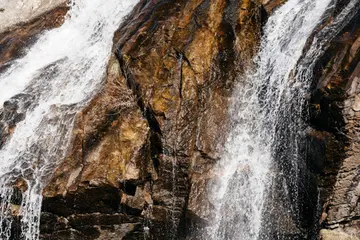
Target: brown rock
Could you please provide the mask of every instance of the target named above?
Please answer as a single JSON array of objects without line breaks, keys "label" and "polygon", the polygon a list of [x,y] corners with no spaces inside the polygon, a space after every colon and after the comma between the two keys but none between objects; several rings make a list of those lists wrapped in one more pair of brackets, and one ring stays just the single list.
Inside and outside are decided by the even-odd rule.
[{"label": "brown rock", "polygon": [[[261,26],[261,7],[256,1],[245,1],[241,4],[222,0],[201,0],[157,1],[144,1],[135,7],[132,13],[115,34],[114,54],[109,61],[106,83],[103,90],[78,116],[69,153],[62,165],[58,167],[50,182],[44,191],[45,198],[44,209],[63,215],[82,213],[86,214],[97,210],[114,216],[122,212],[130,216],[138,216],[150,227],[149,234],[155,239],[177,238],[179,224],[185,222],[185,211],[187,204],[192,217],[188,218],[190,226],[192,220],[208,217],[199,213],[202,206],[208,206],[205,189],[208,180],[212,178],[211,169],[222,149],[227,125],[227,110],[236,74],[249,64],[258,42]],[[127,222],[111,224],[113,231],[102,230],[95,226],[102,225],[94,222],[85,224],[97,230],[97,239],[125,230],[121,226]],[[108,199],[115,202],[102,202],[92,194],[103,188],[112,189]],[[75,203],[82,199],[93,203],[94,207],[78,208]],[[128,237],[144,234],[145,228],[136,228]],[[66,211],[59,211],[62,205]]]},{"label": "brown rock", "polygon": [[14,26],[10,29],[4,32],[0,32],[0,72],[9,65],[6,65],[13,59],[19,57],[23,54],[22,50],[30,45],[34,43],[40,33],[45,30],[55,28],[61,26],[64,20],[64,17],[68,10],[68,6],[64,3],[58,6],[54,6],[55,8],[50,10],[39,16],[33,19],[28,19],[31,21]]},{"label": "brown rock", "polygon": [[262,0],[262,4],[263,4],[267,12],[270,13],[279,6],[286,2],[288,0]]},{"label": "brown rock", "polygon": [[332,42],[323,59],[319,61],[316,71],[316,76],[320,80],[317,84],[317,89],[313,92],[311,112],[312,118],[311,122],[315,127],[323,132],[323,142],[325,146],[325,151],[322,156],[324,160],[318,178],[318,183],[321,190],[320,200],[324,207],[321,216],[319,216],[321,225],[323,229],[320,234],[322,239],[359,239],[358,223],[356,219],[360,216],[360,211],[358,203],[359,197],[359,186],[360,178],[358,168],[360,161],[359,150],[360,146],[359,139],[358,123],[360,119],[358,94],[360,93],[358,82],[360,75],[359,59],[360,55],[358,50],[359,46],[358,39],[360,35],[359,16],[356,16]]},{"label": "brown rock", "polygon": [[[115,34],[113,53],[108,64],[106,81],[102,90],[77,117],[71,143],[66,158],[56,170],[44,191],[43,219],[48,219],[52,224],[42,223],[42,239],[138,239],[148,233],[150,239],[179,239],[185,236],[196,239],[196,232],[202,230],[211,213],[212,206],[208,199],[207,185],[214,178],[213,167],[220,157],[228,127],[227,109],[231,100],[231,92],[237,81],[235,77],[247,67],[256,51],[265,17],[286,1],[282,0],[249,0],[237,1],[215,0],[184,0],[174,1],[142,0]],[[328,52],[331,57],[320,61],[316,75],[318,82],[311,99],[311,124],[314,129],[308,131],[309,146],[315,146],[319,152],[311,154],[312,170],[317,174],[323,208],[320,221],[324,229],[320,233],[322,239],[357,239],[360,211],[358,201],[360,196],[358,171],[360,147],[358,132],[360,116],[359,84],[360,72],[359,58],[360,54],[359,28],[355,20],[355,28],[353,22],[332,42]],[[0,65],[4,68],[10,60],[21,55],[21,48],[30,44],[41,30],[60,26],[68,7],[62,6],[10,32],[0,34]],[[290,218],[278,220],[283,223],[283,232],[292,227]],[[15,186],[23,191],[27,187],[20,181]],[[18,215],[18,203],[12,207],[14,215]],[[11,127],[5,127],[6,135],[11,134]]]},{"label": "brown rock", "polygon": [[327,230],[323,229],[325,230],[321,230],[320,235],[320,240],[359,240],[360,238],[356,237],[357,236],[352,236],[341,231],[333,230]]},{"label": "brown rock", "polygon": [[[263,21],[262,7],[259,1],[193,0],[167,1],[142,0],[115,34],[113,53],[108,64],[106,81],[102,90],[77,116],[67,156],[54,173],[44,191],[43,213],[53,224],[42,223],[42,239],[111,239],[115,238],[134,239],[145,234],[144,225],[149,227],[149,233],[153,239],[176,239],[185,234],[180,227],[184,224],[192,226],[193,222],[202,223],[209,217],[211,206],[206,197],[206,187],[209,180],[213,178],[212,167],[220,157],[228,125],[227,111],[233,87],[236,81],[235,76],[249,65],[257,47]],[[21,55],[21,48],[30,45],[42,30],[60,26],[68,8],[63,5],[23,25],[20,25],[8,32],[0,34],[0,71],[7,67],[12,59]],[[27,187],[19,181],[17,187],[23,191]],[[11,134],[11,127],[5,127],[6,135]]]}]

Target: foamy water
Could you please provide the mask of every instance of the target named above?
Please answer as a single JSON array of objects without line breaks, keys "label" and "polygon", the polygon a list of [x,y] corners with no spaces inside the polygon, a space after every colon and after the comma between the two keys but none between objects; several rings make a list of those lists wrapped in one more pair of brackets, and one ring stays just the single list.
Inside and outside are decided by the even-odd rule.
[{"label": "foamy water", "polygon": [[[11,189],[7,187],[20,177],[28,183],[28,189],[23,195],[23,199],[20,211],[24,238],[31,240],[39,238],[39,225],[42,197],[41,192],[47,182],[49,177],[65,155],[76,113],[94,96],[100,88],[104,77],[108,60],[111,52],[113,35],[123,19],[134,7],[138,0],[72,0],[71,8],[63,25],[59,28],[44,32],[34,45],[29,49],[24,57],[14,61],[9,69],[4,73],[0,75],[0,105],[14,96],[20,103],[17,111],[22,111],[26,113],[25,119],[17,124],[14,132],[0,151],[0,196],[2,196],[2,202],[0,210],[0,220],[5,226],[0,233],[1,239],[9,239],[10,235],[11,219],[9,215],[10,208],[8,203]],[[23,103],[30,99],[28,104]]]}]

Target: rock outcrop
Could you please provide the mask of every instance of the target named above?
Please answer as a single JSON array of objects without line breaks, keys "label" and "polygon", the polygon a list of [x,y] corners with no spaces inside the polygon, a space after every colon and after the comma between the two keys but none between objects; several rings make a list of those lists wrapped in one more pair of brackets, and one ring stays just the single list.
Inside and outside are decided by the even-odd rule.
[{"label": "rock outcrop", "polygon": [[[113,52],[109,61],[103,89],[77,117],[69,150],[65,160],[57,169],[45,189],[41,219],[41,239],[143,239],[145,235],[149,239],[201,239],[195,234],[205,226],[213,207],[207,200],[207,182],[214,177],[212,167],[218,161],[228,129],[227,111],[234,85],[240,82],[237,78],[251,62],[261,35],[261,28],[267,17],[283,0],[180,0],[176,1],[142,0],[115,34]],[[342,239],[359,239],[359,211],[358,200],[360,195],[359,178],[359,135],[358,126],[360,107],[359,87],[360,75],[360,14],[332,41],[331,45],[316,67],[314,84],[310,102],[310,129],[307,138],[309,152],[308,165],[316,176],[321,195],[322,212],[319,217],[320,235],[323,240]],[[0,33],[0,71],[9,66],[10,59],[21,56],[21,49],[31,44],[42,30],[59,26],[68,9],[66,5],[60,6],[36,18],[29,23],[17,26],[10,31]],[[10,117],[6,132],[0,132],[0,144],[16,125],[13,121],[12,104],[6,108]],[[19,236],[19,228],[15,221],[13,232],[14,239]],[[24,187],[19,180],[17,187],[19,196]],[[21,200],[15,199],[14,210]]]},{"label": "rock outcrop", "polygon": [[206,221],[211,207],[206,200],[206,182],[211,177],[211,167],[219,157],[227,130],[227,109],[237,74],[249,63],[255,51],[266,12],[261,4],[255,1],[195,0],[167,1],[145,0],[140,2],[115,34],[113,54],[109,62],[105,86],[101,92],[78,117],[70,150],[64,163],[58,168],[44,192],[44,196],[41,234],[43,239],[119,239],[120,234],[125,239],[137,239],[147,235],[149,239],[180,239],[190,235]]},{"label": "rock outcrop", "polygon": [[[358,124],[360,119],[359,110],[360,99],[358,96],[359,92],[360,66],[360,8],[356,16],[334,39],[326,52],[318,63],[315,72],[314,90],[312,94],[310,106],[310,125],[314,128],[309,135],[309,162],[317,176],[320,193],[321,213],[319,217],[319,223],[321,227],[320,238],[324,240],[342,239],[360,239],[359,223],[360,211],[358,203],[360,192],[360,185],[359,171],[360,159],[359,148],[360,144],[359,139],[360,134]],[[340,5],[347,1],[339,1]]]}]

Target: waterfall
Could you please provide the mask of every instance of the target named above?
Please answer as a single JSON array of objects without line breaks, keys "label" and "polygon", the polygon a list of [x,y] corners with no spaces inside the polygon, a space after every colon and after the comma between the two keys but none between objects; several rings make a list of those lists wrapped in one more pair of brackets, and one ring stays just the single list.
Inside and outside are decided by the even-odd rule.
[{"label": "waterfall", "polygon": [[138,0],[74,0],[69,3],[71,7],[62,26],[56,29],[44,32],[33,46],[27,49],[25,56],[12,62],[10,66],[0,76],[0,103],[4,105],[0,110],[0,135],[7,136],[6,142],[0,143],[0,219],[1,223],[0,234],[0,239],[10,239],[12,220],[11,216],[13,191],[11,187],[19,178],[26,182],[27,190],[23,193],[19,215],[21,216],[22,239],[32,240],[39,238],[39,227],[42,197],[42,191],[57,166],[65,156],[75,118],[77,114],[101,88],[106,69],[106,65],[111,52],[113,35],[124,17],[130,12]]},{"label": "waterfall", "polygon": [[[302,163],[300,143],[305,131],[305,124],[302,117],[306,99],[312,79],[312,73],[315,62],[325,49],[327,44],[344,27],[359,4],[359,0],[351,0],[346,8],[327,26],[313,35],[316,28],[324,22],[334,8],[335,2],[331,0],[289,0],[275,11],[266,24],[258,53],[255,57],[253,66],[241,77],[233,95],[233,103],[230,110],[231,130],[227,139],[221,161],[215,166],[217,177],[210,185],[210,200],[214,207],[214,215],[205,234],[205,239],[219,240],[224,239],[235,240],[282,239],[281,236],[270,235],[278,228],[286,232],[289,228],[301,232],[296,223],[296,219],[300,213],[298,199],[300,198],[298,188],[302,172],[301,167]],[[304,53],[307,48],[310,43],[310,48]]]}]

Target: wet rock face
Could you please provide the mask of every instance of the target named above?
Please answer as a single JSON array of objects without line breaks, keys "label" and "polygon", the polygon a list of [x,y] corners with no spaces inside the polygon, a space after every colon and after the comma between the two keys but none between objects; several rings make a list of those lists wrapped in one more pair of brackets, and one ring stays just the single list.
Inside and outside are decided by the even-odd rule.
[{"label": "wet rock face", "polygon": [[35,18],[41,16],[43,17],[46,12],[50,11],[67,2],[67,0],[26,0],[18,1],[6,0],[2,0],[0,4],[0,33],[11,30],[14,26],[23,24],[27,22],[31,21]]},{"label": "wet rock face", "polygon": [[[77,115],[76,125],[66,159],[58,168],[44,191],[44,198],[41,219],[41,239],[160,239],[200,239],[196,233],[202,230],[210,216],[212,207],[207,200],[208,193],[207,184],[213,177],[212,167],[219,160],[228,127],[227,107],[231,101],[232,89],[237,82],[236,75],[249,65],[256,49],[266,17],[285,1],[279,0],[181,0],[177,1],[143,0],[136,7],[132,13],[115,34],[113,52],[108,64],[104,87],[85,109]],[[321,213],[319,217],[320,235],[322,240],[343,239],[359,239],[359,211],[358,201],[360,196],[358,123],[360,119],[360,64],[360,18],[356,17],[335,39],[315,70],[315,79],[310,102],[310,126],[307,137],[308,165],[320,189]],[[26,24],[19,26],[12,31],[0,34],[0,71],[7,67],[10,60],[21,55],[21,49],[34,41],[41,30],[61,25],[68,7],[63,5]],[[0,148],[16,124],[23,119],[27,107],[37,101],[25,94],[16,96],[6,102],[0,116]],[[295,232],[287,233],[289,219],[280,219],[284,239],[296,239]],[[13,237],[19,237],[21,216],[16,216],[13,228]],[[14,200],[14,216],[18,209],[20,197]],[[17,189],[27,188],[18,183]],[[279,205],[281,209],[288,207]]]},{"label": "wet rock face", "polygon": [[[145,239],[200,239],[196,233],[204,228],[212,210],[212,206],[207,200],[208,193],[207,184],[213,177],[212,167],[219,160],[228,127],[227,111],[234,85],[238,83],[235,77],[249,65],[256,49],[266,17],[285,1],[281,0],[182,0],[176,1],[142,0],[115,34],[113,52],[108,64],[104,87],[83,111],[78,113],[72,139],[66,159],[57,169],[43,193],[44,197],[41,221],[41,239]],[[317,77],[310,103],[311,127],[307,136],[309,165],[320,186],[323,211],[320,221],[324,229],[320,232],[324,240],[336,239],[356,232],[358,214],[357,157],[356,113],[360,111],[357,87],[359,75],[359,28],[355,19],[334,41],[317,68]],[[0,66],[7,67],[6,63],[21,54],[21,47],[32,43],[40,30],[60,25],[68,8],[62,6],[9,33],[0,34]],[[11,134],[11,129],[22,119],[24,106],[30,101],[27,96],[17,96],[5,104],[4,112],[0,112],[0,141]],[[302,239],[288,226],[292,219],[278,219],[283,229],[276,231],[285,239]],[[14,228],[15,235],[20,233],[17,224]],[[279,209],[290,207],[279,204]]]},{"label": "wet rock face", "polygon": [[317,174],[317,180],[320,190],[321,213],[319,217],[319,223],[321,228],[320,235],[322,240],[341,239],[360,239],[358,218],[360,213],[358,203],[359,197],[359,186],[360,182],[359,169],[360,160],[359,149],[359,138],[358,123],[360,119],[358,112],[359,101],[358,96],[359,90],[358,81],[360,77],[360,9],[355,18],[332,42],[329,48],[318,63],[315,73],[314,91],[312,93],[310,105],[310,124],[314,128],[309,135],[309,145],[310,153],[309,161],[312,167],[312,171]]},{"label": "wet rock face", "polygon": [[13,131],[17,123],[21,122],[25,117],[25,113],[34,100],[33,96],[26,94],[19,94],[4,102],[2,109],[0,111],[0,149],[7,139],[7,138]]},{"label": "wet rock face", "polygon": [[[63,23],[64,17],[69,9],[65,2],[66,1],[55,1],[52,5],[44,6],[43,10],[41,10],[46,12],[40,16],[36,15],[30,15],[24,20],[29,22],[16,22],[17,25],[8,25],[12,20],[7,21],[9,17],[2,16],[0,17],[0,73],[6,70],[11,65],[11,61],[22,56],[26,47],[30,47],[36,40],[42,31],[58,27]],[[13,131],[17,124],[25,118],[27,110],[37,104],[36,97],[26,93],[22,93],[12,97],[12,98],[5,102],[0,111],[0,149],[8,137]],[[9,7],[14,5],[14,2],[8,1],[0,4],[0,15],[2,4],[3,4]],[[5,25],[10,27],[5,29],[1,27]],[[37,86],[29,86],[31,89]],[[30,4],[30,1],[26,2]]]},{"label": "wet rock face", "polygon": [[[36,40],[38,35],[44,30],[53,28],[58,27],[63,23],[65,14],[67,13],[68,9],[67,5],[62,1],[56,1],[51,3],[60,2],[54,5],[50,5],[46,8],[44,8],[45,13],[41,15],[29,15],[24,21],[28,23],[21,22],[16,25],[11,25],[11,28],[9,29],[2,28],[2,22],[5,26],[10,22],[8,17],[2,16],[5,12],[11,10],[4,9],[3,13],[0,11],[0,72],[4,71],[5,68],[9,66],[8,64],[11,60],[21,56],[22,52],[25,47],[29,47]],[[9,6],[14,5],[14,1],[10,0],[5,0]],[[27,14],[21,13],[20,16],[23,17]],[[0,10],[2,7],[2,3],[0,3]],[[28,2],[32,2],[29,0],[25,1]]]},{"label": "wet rock face", "polygon": [[[10,17],[14,16],[15,12],[24,10],[18,5],[18,9],[15,2],[6,0],[0,3],[0,73],[6,70],[11,64],[11,60],[21,57],[24,52],[25,48],[29,47],[34,43],[41,32],[48,29],[59,27],[63,22],[66,14],[69,8],[63,0],[51,2],[31,1],[25,1],[22,6],[27,9],[28,12],[15,19]],[[30,91],[25,90],[24,93],[14,96],[2,105],[0,111],[0,149],[11,134],[18,123],[25,119],[26,112],[37,104],[36,97],[25,92]],[[30,11],[31,6],[40,8]],[[24,22],[17,21],[22,18]],[[29,88],[33,88],[37,86],[29,86]],[[12,12],[5,15],[5,12]],[[43,6],[39,3],[45,3]],[[42,16],[38,14],[43,13]]]},{"label": "wet rock face", "polygon": [[63,163],[56,171],[44,192],[43,219],[48,219],[49,224],[43,222],[41,233],[42,239],[141,239],[145,236],[150,239],[181,239],[196,233],[197,228],[201,229],[209,216],[212,207],[206,200],[206,183],[212,178],[211,167],[219,159],[227,129],[227,109],[237,73],[242,72],[249,63],[257,47],[264,15],[264,7],[258,1],[192,0],[170,1],[145,0],[140,2],[115,34],[114,41],[114,53],[109,61],[105,85],[97,97],[78,115],[69,152]]}]

